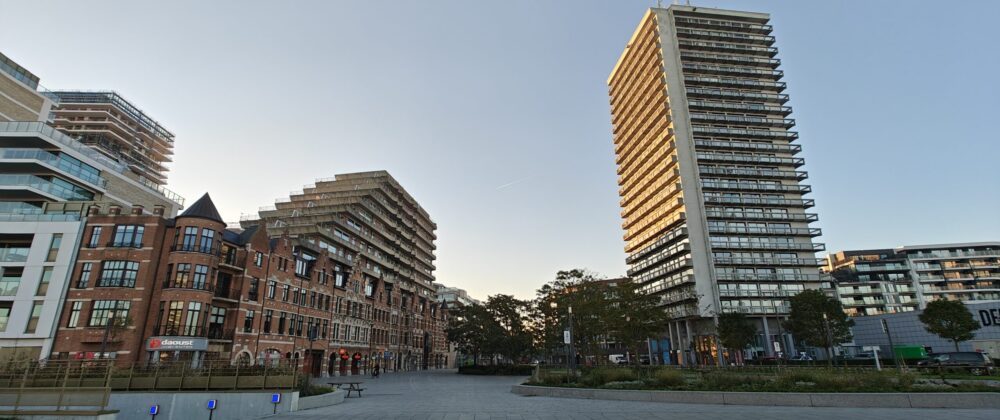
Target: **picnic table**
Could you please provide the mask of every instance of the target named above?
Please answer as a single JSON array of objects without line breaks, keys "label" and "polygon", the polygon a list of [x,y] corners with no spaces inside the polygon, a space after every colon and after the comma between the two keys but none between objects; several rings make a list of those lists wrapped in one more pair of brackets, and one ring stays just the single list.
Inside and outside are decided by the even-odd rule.
[{"label": "picnic table", "polygon": [[341,380],[339,381],[332,381],[327,384],[338,387],[339,389],[343,389],[347,391],[347,397],[351,397],[350,396],[352,392],[356,392],[358,397],[361,397],[361,392],[365,390],[365,388],[361,388],[362,381]]}]

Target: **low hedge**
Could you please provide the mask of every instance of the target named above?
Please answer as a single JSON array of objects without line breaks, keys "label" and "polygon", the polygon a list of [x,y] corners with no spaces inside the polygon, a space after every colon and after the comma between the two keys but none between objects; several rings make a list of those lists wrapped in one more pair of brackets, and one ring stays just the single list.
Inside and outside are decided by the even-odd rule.
[{"label": "low hedge", "polygon": [[535,366],[529,365],[493,365],[491,366],[463,366],[459,367],[458,372],[460,374],[475,375],[496,375],[501,376],[505,375],[518,376],[527,376],[532,374]]}]

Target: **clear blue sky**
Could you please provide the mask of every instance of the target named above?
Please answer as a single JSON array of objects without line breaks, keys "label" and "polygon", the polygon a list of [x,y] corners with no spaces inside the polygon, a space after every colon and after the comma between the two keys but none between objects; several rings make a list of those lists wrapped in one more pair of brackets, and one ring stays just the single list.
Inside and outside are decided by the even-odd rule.
[{"label": "clear blue sky", "polygon": [[[176,133],[176,153],[168,185],[192,201],[209,190],[226,219],[233,221],[314,180],[345,172],[387,169],[419,200],[438,224],[438,280],[481,297],[501,292],[527,297],[558,270],[582,266],[610,276],[625,273],[606,85],[607,76],[650,1],[568,1],[142,2],[0,1],[0,50],[41,77],[50,89],[116,89]],[[771,12],[815,200],[828,250],[946,242],[1000,240],[1000,132],[995,124],[1000,110],[1000,65],[994,19],[1000,14],[1000,1],[725,1],[693,1],[694,5]]]}]

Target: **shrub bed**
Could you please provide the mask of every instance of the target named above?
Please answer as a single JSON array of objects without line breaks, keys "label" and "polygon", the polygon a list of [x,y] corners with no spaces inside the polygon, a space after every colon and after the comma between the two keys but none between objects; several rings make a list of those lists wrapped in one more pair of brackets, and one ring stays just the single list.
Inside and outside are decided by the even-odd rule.
[{"label": "shrub bed", "polygon": [[493,366],[463,366],[459,367],[458,374],[477,375],[498,375],[527,376],[532,374],[535,366],[529,365],[497,365]]}]

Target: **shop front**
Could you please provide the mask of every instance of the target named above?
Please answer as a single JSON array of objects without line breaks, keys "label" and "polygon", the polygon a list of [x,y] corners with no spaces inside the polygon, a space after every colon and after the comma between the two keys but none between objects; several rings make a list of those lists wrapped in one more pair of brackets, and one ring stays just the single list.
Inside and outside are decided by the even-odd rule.
[{"label": "shop front", "polygon": [[152,364],[186,362],[190,362],[191,367],[196,368],[200,367],[205,359],[205,354],[208,349],[208,338],[192,337],[161,336],[149,338],[146,343],[146,348],[148,356],[148,361]]}]

